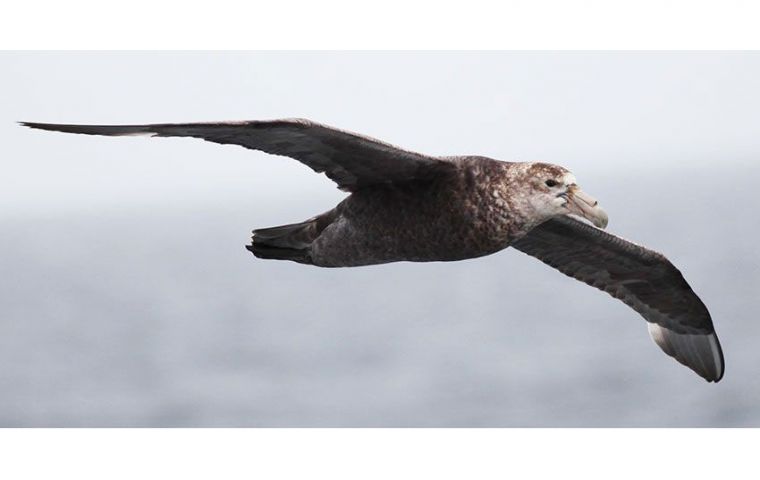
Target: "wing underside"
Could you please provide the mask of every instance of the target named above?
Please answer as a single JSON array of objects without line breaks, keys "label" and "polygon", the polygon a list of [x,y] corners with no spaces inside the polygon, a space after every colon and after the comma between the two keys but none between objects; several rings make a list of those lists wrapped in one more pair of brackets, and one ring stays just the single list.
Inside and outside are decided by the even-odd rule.
[{"label": "wing underside", "polygon": [[545,222],[511,245],[515,248],[535,257],[565,274],[606,292],[630,306],[648,322],[651,337],[664,352],[711,382],[718,382],[725,372],[723,355],[708,309],[687,283],[678,269],[662,255],[570,217],[562,216]]}]

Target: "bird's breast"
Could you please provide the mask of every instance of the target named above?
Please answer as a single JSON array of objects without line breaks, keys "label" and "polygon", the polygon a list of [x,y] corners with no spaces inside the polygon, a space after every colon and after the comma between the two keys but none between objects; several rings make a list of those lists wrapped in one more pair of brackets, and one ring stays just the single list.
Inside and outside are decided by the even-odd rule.
[{"label": "bird's breast", "polygon": [[327,228],[319,246],[323,252],[329,251],[333,258],[341,252],[369,263],[385,263],[393,261],[450,261],[483,256],[505,248],[511,241],[513,228],[508,203],[491,190],[466,181],[460,182],[440,181],[373,188],[354,193],[338,207],[340,218],[332,228]]}]

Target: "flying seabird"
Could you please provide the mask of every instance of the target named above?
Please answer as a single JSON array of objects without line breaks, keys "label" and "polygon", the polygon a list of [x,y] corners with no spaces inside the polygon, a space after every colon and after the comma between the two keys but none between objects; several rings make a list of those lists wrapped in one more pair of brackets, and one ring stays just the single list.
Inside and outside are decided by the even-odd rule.
[{"label": "flying seabird", "polygon": [[71,125],[21,122],[24,126],[51,131],[108,136],[141,135],[164,137],[194,137],[221,144],[232,144],[296,159],[317,172],[323,173],[350,195],[329,211],[299,223],[253,230],[252,243],[246,247],[258,258],[285,260],[322,267],[348,267],[403,261],[452,261],[489,255],[511,246],[624,302],[646,319],[651,337],[663,351],[710,382],[718,382],[724,374],[724,357],[707,308],[686,282],[679,270],[663,255],[604,231],[609,219],[596,200],[581,190],[573,174],[561,166],[542,163],[506,162],[480,156],[434,157],[408,151],[366,136],[355,134],[303,119],[263,121],[137,125]]}]

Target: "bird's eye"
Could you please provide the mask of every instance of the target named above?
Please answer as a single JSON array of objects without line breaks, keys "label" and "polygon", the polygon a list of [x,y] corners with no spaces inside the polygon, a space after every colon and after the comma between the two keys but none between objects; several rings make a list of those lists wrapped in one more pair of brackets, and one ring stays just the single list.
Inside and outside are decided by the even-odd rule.
[{"label": "bird's eye", "polygon": [[559,184],[558,183],[558,182],[552,179],[549,179],[545,181],[545,184],[549,187],[553,187]]}]

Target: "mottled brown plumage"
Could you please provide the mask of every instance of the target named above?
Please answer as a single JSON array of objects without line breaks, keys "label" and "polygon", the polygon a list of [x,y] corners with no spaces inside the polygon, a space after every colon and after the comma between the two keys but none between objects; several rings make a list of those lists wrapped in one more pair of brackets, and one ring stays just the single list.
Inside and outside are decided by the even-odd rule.
[{"label": "mottled brown plumage", "polygon": [[[399,183],[371,185],[356,191],[331,211],[315,219],[324,221],[324,226],[310,230],[313,236],[308,243],[308,257],[295,260],[324,267],[346,267],[404,261],[453,261],[487,255],[506,248],[512,241],[527,233],[540,220],[531,216],[526,208],[521,208],[524,199],[512,194],[520,191],[526,177],[552,178],[566,174],[565,170],[555,166],[540,164],[531,165],[502,162],[483,157],[454,157],[445,159],[455,168],[443,169],[427,177]],[[258,244],[280,246],[274,238],[261,238],[261,230],[255,230],[251,250],[256,254]]]},{"label": "mottled brown plumage", "polygon": [[[607,225],[607,216],[594,199],[580,190],[573,175],[562,167],[541,163],[510,163],[483,157],[433,157],[411,152],[377,140],[305,120],[293,120],[113,126],[23,123],[30,127],[63,132],[102,135],[135,135],[195,137],[222,144],[233,144],[297,159],[317,172],[322,172],[351,194],[332,210],[300,223],[254,230],[250,251],[259,258],[287,260],[324,267],[345,267],[404,261],[452,261],[488,255],[511,245],[571,276],[623,300],[647,320],[651,336],[664,351],[709,381],[719,381],[725,371],[722,352],[708,311],[677,270],[664,256],[600,230]],[[573,219],[569,214],[584,218],[595,226]]]}]

